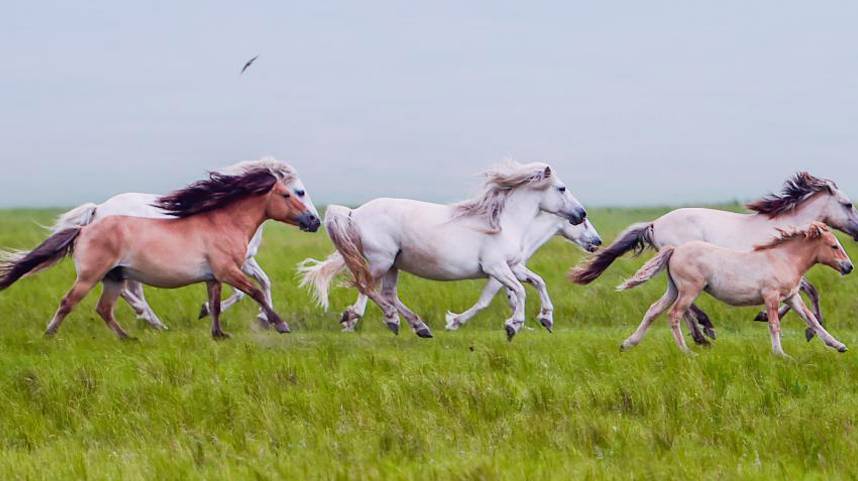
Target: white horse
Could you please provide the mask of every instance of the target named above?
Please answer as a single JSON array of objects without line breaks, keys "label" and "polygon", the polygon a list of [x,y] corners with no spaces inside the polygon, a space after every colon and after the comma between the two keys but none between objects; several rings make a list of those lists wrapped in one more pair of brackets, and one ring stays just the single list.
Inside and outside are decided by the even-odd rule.
[{"label": "white horse", "polygon": [[[543,325],[553,324],[553,308],[542,278],[524,266],[524,241],[541,212],[556,214],[576,225],[584,222],[587,213],[548,165],[543,163],[522,164],[509,162],[485,173],[485,189],[481,196],[459,204],[443,205],[404,199],[375,199],[355,209],[338,206],[328,206],[325,222],[328,232],[338,252],[321,261],[308,259],[299,267],[303,275],[302,284],[313,286],[317,301],[327,308],[329,284],[347,266],[353,275],[358,289],[381,308],[387,326],[396,334],[399,330],[399,312],[403,315],[419,337],[433,337],[428,326],[399,299],[396,290],[399,269],[432,280],[458,280],[490,277],[509,291],[514,314],[504,323],[509,340],[521,329],[525,320],[525,291],[521,282],[532,283],[539,291],[542,304],[541,316]],[[381,290],[375,290],[380,280]]]},{"label": "white horse", "polygon": [[[770,195],[747,205],[754,214],[743,214],[704,208],[685,208],[672,211],[653,221],[630,226],[611,244],[571,271],[570,278],[574,283],[587,284],[597,278],[619,257],[632,250],[642,251],[648,245],[658,250],[668,246],[678,246],[691,241],[704,241],[718,246],[741,251],[752,251],[754,246],[766,243],[776,229],[806,228],[816,220],[858,239],[858,215],[850,199],[830,180],[815,177],[806,172],[799,172],[787,181],[781,193]],[[804,278],[800,288],[807,293],[813,303],[815,316],[822,322],[816,289]],[[713,338],[712,325],[705,313],[692,304],[691,311]],[[695,341],[702,344],[707,343],[690,317],[685,317]],[[805,332],[809,341],[813,337],[814,331],[810,328]],[[780,318],[788,311],[788,305],[780,313]],[[765,320],[766,316],[760,315],[757,320]]]},{"label": "white horse", "polygon": [[[77,207],[59,216],[50,231],[55,234],[65,229],[88,225],[104,217],[119,215],[148,218],[172,218],[172,216],[154,205],[161,195],[145,193],[123,193],[115,196],[100,204],[87,203]],[[139,319],[143,319],[154,329],[166,330],[167,326],[159,319],[146,300],[142,284],[129,279],[121,295],[132,308]],[[243,272],[258,281],[267,304],[273,308],[270,279],[255,259],[262,241],[263,226],[260,226],[249,242],[246,258],[242,268]],[[278,161],[272,158],[264,158],[257,161],[246,161],[237,163],[217,171],[222,174],[235,175],[243,173],[248,167],[261,165],[274,166]],[[313,204],[301,180],[296,177],[290,187],[299,192],[304,192],[303,200],[312,213],[318,217],[318,213]],[[239,290],[234,290],[233,294],[222,303],[221,310],[224,311],[246,296]],[[260,326],[269,327],[268,319],[264,309],[260,308],[258,319]],[[199,318],[205,317],[209,312],[207,301],[202,307]]]},{"label": "white horse", "polygon": [[[532,227],[527,234],[524,242],[523,263],[526,264],[530,257],[553,236],[558,235],[579,246],[588,252],[595,252],[602,243],[602,239],[589,219],[578,225],[571,225],[567,220],[552,214],[541,213],[534,222]],[[456,330],[481,311],[489,306],[493,298],[503,286],[496,279],[490,278],[485,285],[477,302],[461,314],[448,312],[446,316],[446,330]],[[355,303],[344,311],[340,321],[343,326],[343,331],[350,332],[354,330],[359,320],[364,316],[368,299],[364,294],[359,294]],[[551,324],[545,328],[552,329]]]}]

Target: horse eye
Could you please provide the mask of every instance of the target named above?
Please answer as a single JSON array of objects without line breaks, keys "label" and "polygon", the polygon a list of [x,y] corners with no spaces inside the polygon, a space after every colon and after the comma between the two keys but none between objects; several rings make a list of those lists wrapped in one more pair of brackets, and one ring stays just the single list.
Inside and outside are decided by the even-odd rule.
[{"label": "horse eye", "polygon": [[844,207],[850,210],[854,207],[852,203],[846,203],[845,202]]},{"label": "horse eye", "polygon": [[285,198],[290,198],[291,196],[288,192],[286,193],[284,193],[283,196]]},{"label": "horse eye", "polygon": [[838,250],[838,246],[837,245],[833,245],[832,247],[831,245],[832,249],[837,250]]},{"label": "horse eye", "polygon": [[561,193],[566,191],[566,187],[564,186],[559,187],[558,189]]},{"label": "horse eye", "polygon": [[300,189],[298,190],[296,190],[295,193],[300,197],[306,196],[305,195],[305,191]]}]

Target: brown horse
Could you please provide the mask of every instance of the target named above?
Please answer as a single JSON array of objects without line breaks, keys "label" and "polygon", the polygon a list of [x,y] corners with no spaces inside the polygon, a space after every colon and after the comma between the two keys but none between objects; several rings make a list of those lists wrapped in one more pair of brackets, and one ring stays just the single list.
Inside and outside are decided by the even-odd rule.
[{"label": "brown horse", "polygon": [[853,271],[853,264],[837,239],[824,224],[816,222],[806,229],[779,229],[780,235],[768,243],[757,247],[749,252],[728,249],[700,241],[691,241],[675,247],[664,247],[657,256],[645,264],[635,275],[620,286],[620,290],[630,289],[649,280],[664,268],[668,268],[668,289],[664,296],[650,307],[639,327],[622,345],[621,349],[628,349],[638,344],[653,321],[672,305],[669,317],[675,341],[682,351],[689,352],[680,330],[679,323],[701,291],[706,291],[714,297],[730,305],[745,306],[764,305],[767,310],[773,350],[778,355],[785,356],[780,339],[780,324],[778,310],[781,303],[785,303],[798,313],[813,331],[829,346],[843,353],[847,350],[846,346],[834,338],[824,329],[815,316],[805,305],[799,293],[801,281],[806,272],[816,264],[825,264],[845,275]]},{"label": "brown horse", "polygon": [[312,204],[303,200],[306,196],[292,167],[282,162],[253,162],[245,164],[241,172],[231,175],[211,173],[208,178],[158,199],[155,205],[177,218],[157,219],[111,215],[86,226],[65,229],[51,236],[30,252],[7,254],[0,264],[0,290],[5,289],[22,277],[54,265],[68,254],[74,258],[78,278],[62,300],[45,333],[50,336],[56,333],[64,319],[100,280],[104,286],[96,311],[121,340],[130,337],[114,318],[113,308],[128,279],[159,287],[174,288],[200,282],[207,282],[212,318],[211,332],[214,338],[229,337],[220,327],[220,296],[223,282],[245,293],[262,306],[270,323],[281,333],[289,332],[289,327],[273,310],[260,289],[249,280],[242,270],[249,241],[267,218],[298,226],[303,230],[314,232],[320,227],[320,221]]}]

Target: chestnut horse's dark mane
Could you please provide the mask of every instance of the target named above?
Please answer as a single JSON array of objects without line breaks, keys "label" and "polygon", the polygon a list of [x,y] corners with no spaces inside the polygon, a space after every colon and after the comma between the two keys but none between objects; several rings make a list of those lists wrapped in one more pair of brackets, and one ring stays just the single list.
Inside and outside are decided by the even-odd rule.
[{"label": "chestnut horse's dark mane", "polygon": [[771,218],[790,213],[814,195],[820,192],[827,192],[833,194],[837,186],[833,181],[816,177],[806,172],[798,172],[785,182],[783,189],[780,193],[767,195],[761,199],[746,204],[747,208],[755,212],[766,215]]},{"label": "chestnut horse's dark mane", "polygon": [[221,208],[229,204],[245,197],[264,194],[270,191],[279,178],[266,167],[258,167],[236,175],[229,175],[216,172],[211,172],[208,179],[195,182],[183,188],[159,198],[153,205],[163,210],[170,215],[181,218]]}]

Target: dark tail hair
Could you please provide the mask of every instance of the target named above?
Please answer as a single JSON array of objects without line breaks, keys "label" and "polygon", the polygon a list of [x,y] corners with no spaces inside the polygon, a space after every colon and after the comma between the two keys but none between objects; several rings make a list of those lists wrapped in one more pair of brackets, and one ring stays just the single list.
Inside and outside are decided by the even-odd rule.
[{"label": "dark tail hair", "polygon": [[59,231],[48,238],[30,252],[15,252],[5,253],[0,261],[0,290],[4,290],[21,278],[52,266],[68,255],[72,253],[75,241],[81,231],[81,227],[73,227]]},{"label": "dark tail hair", "polygon": [[570,270],[568,276],[571,281],[578,284],[588,284],[597,278],[619,257],[632,250],[638,255],[647,247],[654,247],[652,236],[653,223],[649,222],[634,224],[623,231],[615,241],[607,247],[599,251],[584,262]]}]

